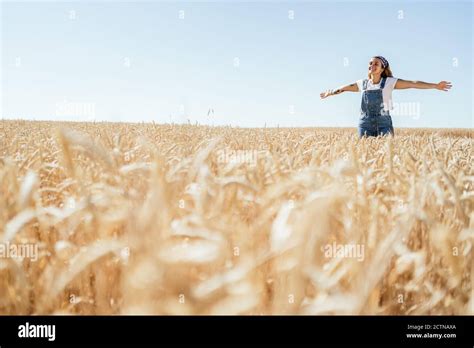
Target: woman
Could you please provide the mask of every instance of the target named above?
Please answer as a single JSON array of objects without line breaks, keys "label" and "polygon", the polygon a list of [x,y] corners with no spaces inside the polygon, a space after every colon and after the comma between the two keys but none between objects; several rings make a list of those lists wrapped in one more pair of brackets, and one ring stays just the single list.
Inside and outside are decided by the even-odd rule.
[{"label": "woman", "polygon": [[389,133],[394,135],[394,131],[391,118],[389,111],[392,107],[392,90],[413,88],[422,89],[436,89],[444,91],[448,91],[451,87],[451,83],[446,81],[442,81],[436,84],[419,81],[411,81],[394,78],[387,60],[381,56],[375,56],[369,61],[368,74],[368,79],[359,80],[354,83],[340,87],[334,90],[329,90],[319,95],[323,99],[329,96],[336,95],[346,91],[357,92],[362,90],[361,113],[358,129],[359,136],[377,136]]}]

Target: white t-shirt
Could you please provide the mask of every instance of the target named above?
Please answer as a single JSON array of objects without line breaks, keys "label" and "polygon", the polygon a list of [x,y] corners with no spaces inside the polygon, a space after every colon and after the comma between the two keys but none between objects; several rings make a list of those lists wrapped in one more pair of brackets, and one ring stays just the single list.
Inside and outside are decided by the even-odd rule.
[{"label": "white t-shirt", "polygon": [[[392,98],[392,92],[398,79],[393,77],[387,77],[386,79],[384,88],[382,94],[383,95],[384,111],[388,111],[393,109]],[[367,85],[367,90],[372,90],[379,89],[382,78],[378,84],[373,84],[369,78]],[[363,82],[364,78],[356,81],[360,92],[364,91],[363,90]]]}]

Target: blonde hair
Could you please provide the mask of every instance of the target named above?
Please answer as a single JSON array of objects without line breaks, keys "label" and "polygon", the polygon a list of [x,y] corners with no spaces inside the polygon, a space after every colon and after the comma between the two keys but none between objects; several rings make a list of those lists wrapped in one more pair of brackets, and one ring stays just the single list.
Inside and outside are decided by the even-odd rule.
[{"label": "blonde hair", "polygon": [[389,66],[385,68],[384,69],[381,75],[383,77],[393,77],[393,74]]},{"label": "blonde hair", "polygon": [[[381,74],[381,76],[382,78],[387,77],[393,77],[393,74],[390,68],[390,66],[388,66],[384,68]],[[368,76],[369,80],[370,78],[371,73],[369,71]],[[374,57],[372,58],[376,58],[378,57]]]}]

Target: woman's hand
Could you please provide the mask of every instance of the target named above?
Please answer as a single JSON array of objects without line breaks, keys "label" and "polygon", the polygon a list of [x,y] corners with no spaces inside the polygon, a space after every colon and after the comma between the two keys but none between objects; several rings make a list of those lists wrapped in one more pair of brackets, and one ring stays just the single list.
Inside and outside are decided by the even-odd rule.
[{"label": "woman's hand", "polygon": [[329,96],[335,95],[348,91],[353,92],[357,92],[359,91],[358,86],[356,82],[354,82],[354,83],[339,87],[339,88],[334,89],[330,89],[324,92],[320,93],[320,98],[323,99],[327,98]]},{"label": "woman's hand", "polygon": [[443,81],[442,81],[438,83],[435,88],[439,90],[446,91],[447,91],[452,87],[451,82]]},{"label": "woman's hand", "polygon": [[444,91],[447,91],[452,87],[451,82],[443,81],[440,82],[436,84],[437,83],[429,83],[421,81],[412,81],[408,80],[398,79],[396,82],[394,89],[407,89],[411,88],[420,89],[436,89]]},{"label": "woman's hand", "polygon": [[333,95],[333,90],[330,89],[324,92],[320,93],[320,98],[323,99],[327,98],[329,96]]}]

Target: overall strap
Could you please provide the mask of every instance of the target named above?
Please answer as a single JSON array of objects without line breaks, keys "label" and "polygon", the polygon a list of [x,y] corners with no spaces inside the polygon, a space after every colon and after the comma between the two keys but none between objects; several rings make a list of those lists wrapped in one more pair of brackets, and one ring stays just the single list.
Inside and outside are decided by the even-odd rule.
[{"label": "overall strap", "polygon": [[362,89],[364,92],[367,88],[368,79],[364,79],[362,85]]},{"label": "overall strap", "polygon": [[383,77],[381,82],[380,89],[383,89],[385,85],[386,79],[386,77]]}]

